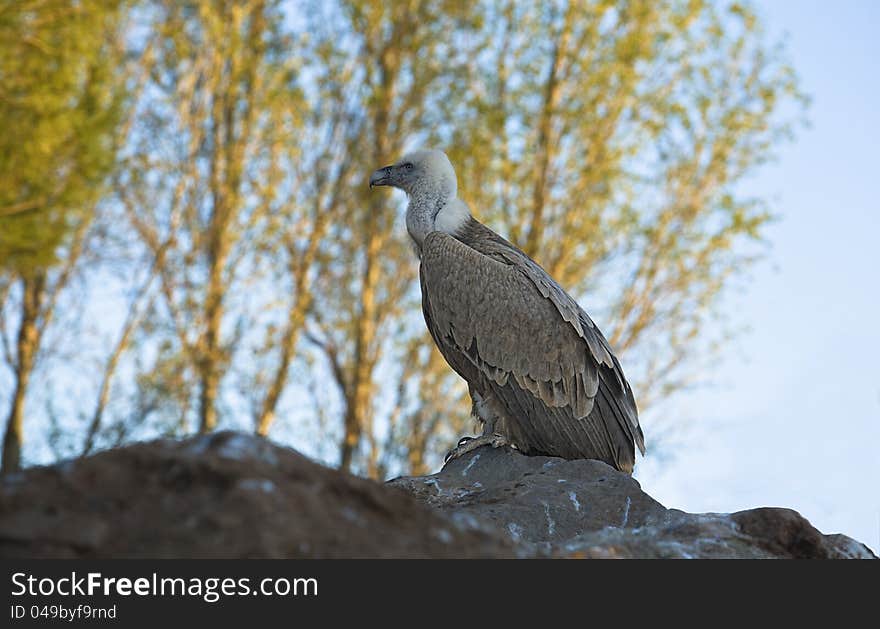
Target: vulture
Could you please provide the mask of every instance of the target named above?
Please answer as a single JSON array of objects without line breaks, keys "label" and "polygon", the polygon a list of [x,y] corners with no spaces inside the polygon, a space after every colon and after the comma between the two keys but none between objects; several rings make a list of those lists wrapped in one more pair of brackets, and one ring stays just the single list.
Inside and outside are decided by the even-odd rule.
[{"label": "vulture", "polygon": [[473,217],[467,205],[457,197],[457,176],[446,154],[438,150],[420,150],[372,173],[369,186],[391,186],[407,192],[406,226],[420,260],[420,280],[424,318],[433,339],[446,361],[468,383],[474,417],[483,424],[482,436],[464,439],[447,456],[447,460],[485,445],[511,445],[525,454],[601,460],[622,472],[633,472],[636,445],[644,455],[644,439],[633,394],[621,367],[604,336],[584,310],[535,260]]}]

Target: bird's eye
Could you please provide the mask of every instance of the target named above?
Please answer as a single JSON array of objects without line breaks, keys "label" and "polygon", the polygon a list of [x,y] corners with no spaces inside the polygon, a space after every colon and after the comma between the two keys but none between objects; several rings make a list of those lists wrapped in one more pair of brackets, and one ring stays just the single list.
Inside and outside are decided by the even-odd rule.
[{"label": "bird's eye", "polygon": [[406,163],[405,165],[404,163],[404,168],[409,171],[410,170],[412,170],[414,166],[413,165],[412,163]]}]

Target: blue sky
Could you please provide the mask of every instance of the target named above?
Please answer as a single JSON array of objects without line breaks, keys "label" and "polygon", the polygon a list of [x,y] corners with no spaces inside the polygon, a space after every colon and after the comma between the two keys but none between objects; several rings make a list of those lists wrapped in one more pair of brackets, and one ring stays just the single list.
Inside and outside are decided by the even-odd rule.
[{"label": "blue sky", "polygon": [[880,435],[880,214],[876,190],[880,181],[880,85],[875,64],[880,57],[880,3],[866,0],[835,3],[776,0],[756,3],[770,36],[786,36],[788,54],[812,100],[809,126],[748,184],[754,192],[774,199],[780,220],[767,231],[771,246],[766,260],[754,269],[748,290],[727,300],[751,329],[723,351],[723,361],[711,378],[714,385],[681,399],[680,411],[693,422],[673,460],[643,461],[636,473],[644,489],[667,506],[693,511],[731,511],[759,506],[787,506],[798,510],[823,532],[843,532],[880,550],[880,463],[877,452]]}]

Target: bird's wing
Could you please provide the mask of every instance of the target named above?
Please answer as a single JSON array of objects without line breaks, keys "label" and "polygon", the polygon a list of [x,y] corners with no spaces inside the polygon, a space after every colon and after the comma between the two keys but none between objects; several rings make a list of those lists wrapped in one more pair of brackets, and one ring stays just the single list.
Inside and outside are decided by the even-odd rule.
[{"label": "bird's wing", "polygon": [[619,365],[602,334],[576,302],[539,266],[518,249],[512,248],[502,253],[506,263],[485,255],[443,232],[431,232],[423,242],[421,254],[423,290],[429,291],[431,299],[425,300],[435,339],[454,344],[486,376],[503,386],[510,378],[549,407],[570,407],[575,418],[582,419],[591,414],[600,387],[605,398],[612,397],[603,408],[608,408],[621,428],[644,452],[643,439],[632,394]]}]

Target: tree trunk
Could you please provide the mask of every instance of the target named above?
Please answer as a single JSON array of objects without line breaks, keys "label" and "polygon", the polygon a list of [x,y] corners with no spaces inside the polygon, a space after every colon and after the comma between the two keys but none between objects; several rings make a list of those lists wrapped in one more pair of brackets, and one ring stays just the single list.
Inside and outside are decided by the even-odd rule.
[{"label": "tree trunk", "polygon": [[220,330],[223,313],[223,296],[224,288],[222,279],[225,256],[222,243],[223,235],[215,225],[210,252],[210,268],[205,309],[205,327],[200,358],[200,375],[201,383],[199,403],[199,433],[206,433],[215,429],[217,424],[217,415],[216,402],[218,394],[220,377]]},{"label": "tree trunk", "polygon": [[32,276],[21,278],[23,292],[21,312],[21,322],[17,342],[17,353],[15,366],[15,385],[3,443],[3,456],[0,474],[10,473],[21,469],[21,451],[24,435],[23,428],[25,399],[37,349],[40,335],[37,323],[44,297],[45,273],[40,272]]},{"label": "tree trunk", "polygon": [[354,451],[359,443],[360,437],[360,433],[357,415],[354,410],[354,405],[351,401],[347,406],[344,421],[344,436],[341,445],[341,452],[340,469],[346,471],[350,471]]},{"label": "tree trunk", "polygon": [[275,412],[279,400],[287,382],[287,377],[305,317],[304,311],[306,306],[298,304],[291,310],[286,330],[282,339],[282,345],[280,363],[261,407],[256,424],[256,433],[262,436],[267,436],[270,428],[275,418]]},{"label": "tree trunk", "polygon": [[[341,448],[341,469],[349,472],[354,452],[358,446],[369,419],[373,392],[372,374],[375,361],[372,349],[376,332],[377,314],[376,294],[380,273],[379,258],[383,241],[382,231],[377,226],[378,218],[383,210],[383,201],[375,196],[369,196],[370,212],[363,216],[363,226],[366,239],[364,266],[361,278],[360,311],[356,323],[354,362],[352,369],[353,376],[344,419],[344,432]],[[386,137],[393,84],[397,62],[392,50],[388,49],[380,59],[382,93],[386,99],[378,106],[375,116],[373,163],[384,163],[390,154],[390,140]]]},{"label": "tree trunk", "polygon": [[428,472],[425,460],[426,444],[426,440],[421,430],[416,427],[410,441],[407,456],[409,468],[408,474],[414,476],[419,476],[424,475]]},{"label": "tree trunk", "polygon": [[[309,274],[315,259],[327,222],[326,218],[329,211],[318,211],[315,216],[315,226],[307,249],[297,263],[291,263],[291,270],[297,293],[296,303],[289,310],[287,324],[282,337],[280,362],[262,405],[256,423],[256,433],[266,437],[274,420],[277,405],[286,385],[290,365],[294,358],[297,343],[305,322],[306,314],[312,303],[313,297]],[[289,249],[289,255],[295,257],[295,248],[292,244]],[[331,207],[335,205],[335,199]]]},{"label": "tree trunk", "polygon": [[541,116],[538,128],[537,149],[533,170],[532,213],[529,232],[522,251],[535,258],[541,247],[545,225],[544,213],[548,188],[548,173],[553,150],[552,126],[560,98],[560,75],[569,40],[573,16],[573,6],[569,5],[562,28],[554,47],[544,94]]},{"label": "tree trunk", "polygon": [[199,402],[199,432],[204,434],[213,431],[217,425],[217,416],[216,403],[219,387],[219,375],[214,364],[207,366],[206,370],[203,374]]},{"label": "tree trunk", "polygon": [[380,270],[379,257],[383,240],[382,235],[373,223],[378,212],[383,211],[378,208],[379,201],[372,201],[375,211],[366,219],[368,235],[361,291],[361,306],[359,316],[356,322],[356,334],[352,384],[344,421],[344,435],[341,447],[341,469],[349,471],[353,454],[359,444],[369,418],[373,391],[372,376],[375,359],[372,354],[376,330],[377,307],[376,298]]},{"label": "tree trunk", "polygon": [[[220,337],[223,314],[223,301],[225,289],[223,278],[223,272],[226,262],[228,245],[225,230],[225,221],[217,220],[213,227],[209,252],[209,274],[205,308],[205,327],[200,350],[199,362],[200,384],[199,413],[199,432],[206,433],[215,429],[217,425],[217,413],[216,404],[220,384],[223,350]],[[215,212],[225,212],[218,208]]]},{"label": "tree trunk", "polygon": [[217,411],[216,404],[223,367],[223,350],[221,342],[221,328],[224,312],[224,298],[227,288],[224,281],[224,273],[233,236],[230,232],[230,223],[237,204],[237,193],[240,180],[240,162],[237,158],[241,146],[234,136],[235,113],[230,93],[224,92],[215,95],[211,114],[213,147],[210,159],[210,187],[213,204],[207,235],[207,252],[208,275],[204,307],[204,327],[198,354],[198,368],[200,380],[199,413],[199,433],[213,432],[217,425]]}]

